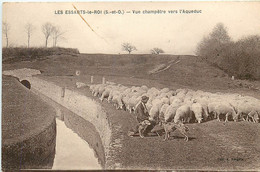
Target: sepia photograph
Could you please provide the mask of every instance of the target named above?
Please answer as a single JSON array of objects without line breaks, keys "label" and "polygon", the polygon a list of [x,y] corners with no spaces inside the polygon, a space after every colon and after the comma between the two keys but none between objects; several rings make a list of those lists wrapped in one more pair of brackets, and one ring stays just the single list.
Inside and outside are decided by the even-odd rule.
[{"label": "sepia photograph", "polygon": [[56,171],[61,170],[103,170],[149,170],[240,171],[260,171],[260,14],[260,1],[203,1],[199,2],[191,1],[140,2],[136,1],[106,2],[92,2],[2,2],[2,69],[1,164],[1,171],[40,170]]}]

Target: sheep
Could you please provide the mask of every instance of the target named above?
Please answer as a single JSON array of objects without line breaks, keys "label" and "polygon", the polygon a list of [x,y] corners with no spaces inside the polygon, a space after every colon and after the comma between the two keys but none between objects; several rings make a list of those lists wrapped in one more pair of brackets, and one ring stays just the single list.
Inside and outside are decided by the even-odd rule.
[{"label": "sheep", "polygon": [[118,94],[114,96],[113,97],[112,102],[113,102],[115,107],[117,108],[115,109],[123,109],[124,104],[122,100],[122,94]]},{"label": "sheep", "polygon": [[159,95],[159,90],[154,87],[150,88],[147,92],[147,94],[156,96]]},{"label": "sheep", "polygon": [[175,91],[171,90],[166,93],[168,98],[175,95],[176,94]]},{"label": "sheep", "polygon": [[191,107],[187,105],[183,105],[181,106],[176,110],[176,114],[174,118],[174,122],[176,123],[180,122],[184,121],[182,122],[187,122],[189,123],[192,118],[192,114],[190,108]]},{"label": "sheep", "polygon": [[87,84],[85,83],[80,82],[76,82],[76,88],[82,88],[87,87]]},{"label": "sheep", "polygon": [[171,96],[173,97],[170,97],[170,104],[181,103],[183,102],[183,100],[175,96]]},{"label": "sheep", "polygon": [[148,101],[146,105],[148,112],[151,110],[152,106],[153,105],[149,102]]},{"label": "sheep", "polygon": [[235,111],[233,107],[228,103],[221,103],[217,104],[215,108],[214,113],[216,113],[217,119],[219,122],[220,120],[220,115],[223,114],[225,115],[225,122],[229,121],[228,120],[228,116],[231,115],[232,115],[234,121],[237,122],[238,118],[238,116]]},{"label": "sheep", "polygon": [[96,96],[99,88],[100,84],[96,84],[98,85],[94,85],[92,91],[92,95],[95,96]]},{"label": "sheep", "polygon": [[161,99],[157,98],[156,97],[153,101],[152,99],[152,105],[154,106],[160,104],[162,104],[163,103]]},{"label": "sheep", "polygon": [[149,88],[145,85],[142,85],[141,88],[142,89],[146,91],[148,91]]},{"label": "sheep", "polygon": [[164,97],[160,100],[165,104],[170,104],[170,99],[165,97]]},{"label": "sheep", "polygon": [[123,104],[126,106],[126,110],[129,110],[127,108],[129,103],[129,99],[130,99],[129,95],[125,95],[127,96],[123,96],[122,99]]},{"label": "sheep", "polygon": [[188,91],[188,89],[177,89],[176,92],[177,94],[181,93],[182,94],[183,92],[184,96]]},{"label": "sheep", "polygon": [[111,90],[111,88],[106,88],[104,92],[102,94],[100,98],[100,99],[102,103],[104,99],[109,97],[109,94]]},{"label": "sheep", "polygon": [[165,92],[161,93],[158,95],[158,97],[163,98],[168,98],[167,93],[163,93]]},{"label": "sheep", "polygon": [[160,93],[166,93],[170,91],[170,89],[168,88],[164,88],[160,90]]},{"label": "sheep", "polygon": [[96,95],[101,96],[102,96],[102,95],[106,88],[104,84],[100,85],[100,87],[98,89],[98,94]]},{"label": "sheep", "polygon": [[183,104],[181,103],[174,103],[176,104],[172,104],[169,106],[168,107],[165,112],[164,116],[164,120],[165,122],[172,121],[174,118],[176,114],[176,110]]},{"label": "sheep", "polygon": [[159,119],[159,115],[160,107],[159,105],[155,105],[153,106],[152,106],[149,112],[149,120],[154,121],[152,120],[156,121],[156,124]]},{"label": "sheep", "polygon": [[123,92],[122,94],[125,95],[129,95],[127,94],[131,93],[131,89],[130,88],[126,88]]},{"label": "sheep", "polygon": [[195,99],[192,100],[195,101],[201,104],[203,111],[203,117],[204,121],[208,120],[209,116],[208,109],[208,99],[205,97],[201,98]]},{"label": "sheep", "polygon": [[167,108],[171,105],[167,104],[165,104],[160,108],[159,115],[159,121],[165,121],[165,116],[164,118]]},{"label": "sheep", "polygon": [[[93,85],[90,85],[89,88],[90,92],[92,93],[94,89],[95,87],[94,83]],[[92,94],[92,95],[93,95],[94,94]]]},{"label": "sheep", "polygon": [[103,91],[105,90],[105,84],[97,84],[96,86],[95,84],[94,90],[93,88],[92,94],[97,97],[97,96],[101,96]]},{"label": "sheep", "polygon": [[118,89],[115,88],[111,89],[111,90],[108,97],[108,103],[110,103],[115,95],[121,94],[119,90],[118,92]]},{"label": "sheep", "polygon": [[209,103],[208,106],[208,112],[212,118],[216,119],[218,117],[215,115],[218,115],[214,112],[216,112],[216,109],[218,105],[220,102],[216,101],[213,101]]},{"label": "sheep", "polygon": [[134,96],[130,98],[128,102],[127,108],[131,114],[133,110],[134,113],[136,108],[136,107],[139,102],[141,101],[141,97],[139,96],[140,97]]},{"label": "sheep", "polygon": [[152,106],[149,112],[150,118],[150,120],[155,120],[157,123],[159,120],[159,114],[160,110],[164,103],[162,100],[156,99],[154,99],[156,100],[152,102]]},{"label": "sheep", "polygon": [[244,121],[245,119],[244,117],[248,118],[248,114],[251,113],[250,115],[253,115],[254,114],[253,111],[260,113],[260,103],[254,102],[242,101],[244,102],[240,102],[237,109],[237,114],[238,116],[243,118]]},{"label": "sheep", "polygon": [[201,123],[203,119],[203,115],[202,117],[203,113],[203,109],[201,104],[196,102],[195,100],[194,102],[191,106],[190,110],[194,113],[195,117],[199,124],[200,123]]},{"label": "sheep", "polygon": [[[129,88],[119,84],[118,85],[100,84],[94,84],[89,86],[89,90],[91,91],[93,96],[101,96],[99,100],[103,101],[106,97],[110,103],[112,100],[117,109],[122,108],[125,104],[128,110],[131,114],[140,101],[142,96],[145,95],[149,97],[149,100],[146,105],[147,108],[150,113],[151,118],[155,119],[159,118],[160,121],[167,122],[171,121],[172,119],[178,121],[182,120],[189,123],[193,116],[192,112],[199,123],[208,119],[210,114],[214,114],[218,121],[221,114],[225,114],[226,116],[225,122],[229,121],[227,116],[232,115],[234,121],[238,121],[238,117],[242,116],[245,121],[250,119],[254,122],[259,122],[260,104],[259,100],[249,96],[242,96],[238,94],[214,93],[204,92],[200,90],[196,91],[185,89],[178,89],[175,91],[165,88],[159,90],[154,87],[150,88],[144,85],[140,87],[134,86]],[[188,112],[188,107],[190,108]]]}]

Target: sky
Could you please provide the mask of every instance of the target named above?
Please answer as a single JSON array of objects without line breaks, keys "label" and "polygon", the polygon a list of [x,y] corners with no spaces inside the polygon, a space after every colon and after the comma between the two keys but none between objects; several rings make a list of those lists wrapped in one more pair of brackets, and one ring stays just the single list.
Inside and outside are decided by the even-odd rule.
[{"label": "sky", "polygon": [[[87,2],[71,3],[67,2],[63,3],[37,2],[32,3],[26,2],[21,3],[9,2],[3,4],[2,19],[10,25],[9,38],[9,44],[13,46],[27,46],[27,35],[25,31],[25,25],[30,22],[34,27],[31,37],[31,46],[39,47],[45,45],[45,38],[41,28],[44,23],[49,22],[58,27],[64,32],[63,39],[58,40],[58,46],[62,47],[77,48],[82,53],[110,53],[108,54],[128,53],[123,51],[121,45],[126,42],[134,45],[138,50],[132,53],[141,54],[149,54],[151,49],[157,47],[163,49],[166,54],[177,54],[181,55],[186,54],[194,55],[197,45],[203,37],[208,35],[217,23],[222,22],[227,28],[229,34],[234,41],[249,35],[260,34],[260,2],[221,2],[217,1],[215,2]],[[81,14],[87,23],[77,14],[65,14],[67,10],[74,10],[73,4],[79,10],[85,10],[85,14]],[[155,10],[161,10],[167,12],[164,14],[143,14],[144,10],[150,11]],[[108,12],[121,10],[125,14],[104,14],[106,9]],[[179,13],[183,10],[196,10],[202,13]],[[87,14],[86,11],[100,10],[103,14]],[[2,46],[7,45],[4,35],[2,38]],[[52,46],[51,37],[48,42],[48,47]],[[134,15],[133,10],[141,12]],[[168,13],[169,10],[175,11],[175,13]],[[63,14],[57,14],[59,9]]]}]

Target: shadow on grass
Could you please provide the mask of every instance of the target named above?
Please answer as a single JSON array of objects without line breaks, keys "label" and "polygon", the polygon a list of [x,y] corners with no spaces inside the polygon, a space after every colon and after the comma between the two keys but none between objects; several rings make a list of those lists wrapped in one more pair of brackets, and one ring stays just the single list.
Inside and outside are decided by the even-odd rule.
[{"label": "shadow on grass", "polygon": [[[179,136],[170,136],[169,140],[182,139],[184,140],[185,137]],[[197,138],[193,137],[188,137],[190,142],[190,140],[193,140]]]},{"label": "shadow on grass", "polygon": [[[145,135],[144,139],[147,138],[156,138],[157,136],[158,139],[162,139],[163,140],[165,136],[165,134],[160,134],[160,136],[159,136],[155,133],[147,133],[149,134]],[[170,136],[169,140],[175,140],[176,139],[180,140],[180,139],[184,140],[185,137],[181,136]],[[139,134],[135,134],[131,137],[133,138],[140,137]],[[192,140],[196,139],[196,137],[189,137],[189,141]]]}]

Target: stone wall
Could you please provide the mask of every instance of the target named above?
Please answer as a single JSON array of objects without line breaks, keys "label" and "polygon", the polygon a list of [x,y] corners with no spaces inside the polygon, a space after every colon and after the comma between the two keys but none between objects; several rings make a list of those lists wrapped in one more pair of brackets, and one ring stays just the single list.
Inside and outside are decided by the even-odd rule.
[{"label": "stone wall", "polygon": [[98,158],[99,162],[104,169],[105,167],[105,154],[104,147],[103,147],[101,139],[94,125],[81,117],[74,113],[68,109],[47,97],[36,90],[32,89],[33,92],[37,95],[43,100],[55,109],[56,113],[56,117],[63,121],[67,127],[71,129],[76,133],[84,140],[88,143],[91,148],[95,151],[95,156]]},{"label": "stone wall", "polygon": [[[70,125],[74,128],[81,128],[78,126],[76,126],[75,120],[79,117],[85,120],[93,125],[101,139],[102,145],[97,142],[96,148],[98,149],[102,146],[103,147],[105,156],[103,161],[104,161],[106,165],[106,159],[109,155],[109,151],[111,138],[111,131],[110,124],[108,120],[106,112],[103,109],[101,105],[90,98],[83,95],[79,93],[63,87],[58,86],[51,82],[40,79],[36,77],[30,77],[26,78],[31,84],[32,89],[36,90],[40,93],[44,95],[57,103],[65,107],[75,114],[77,115],[63,117],[66,125]],[[83,135],[86,136],[85,132],[78,132]],[[110,168],[104,165],[103,168]],[[94,148],[95,150],[95,145]]]}]

